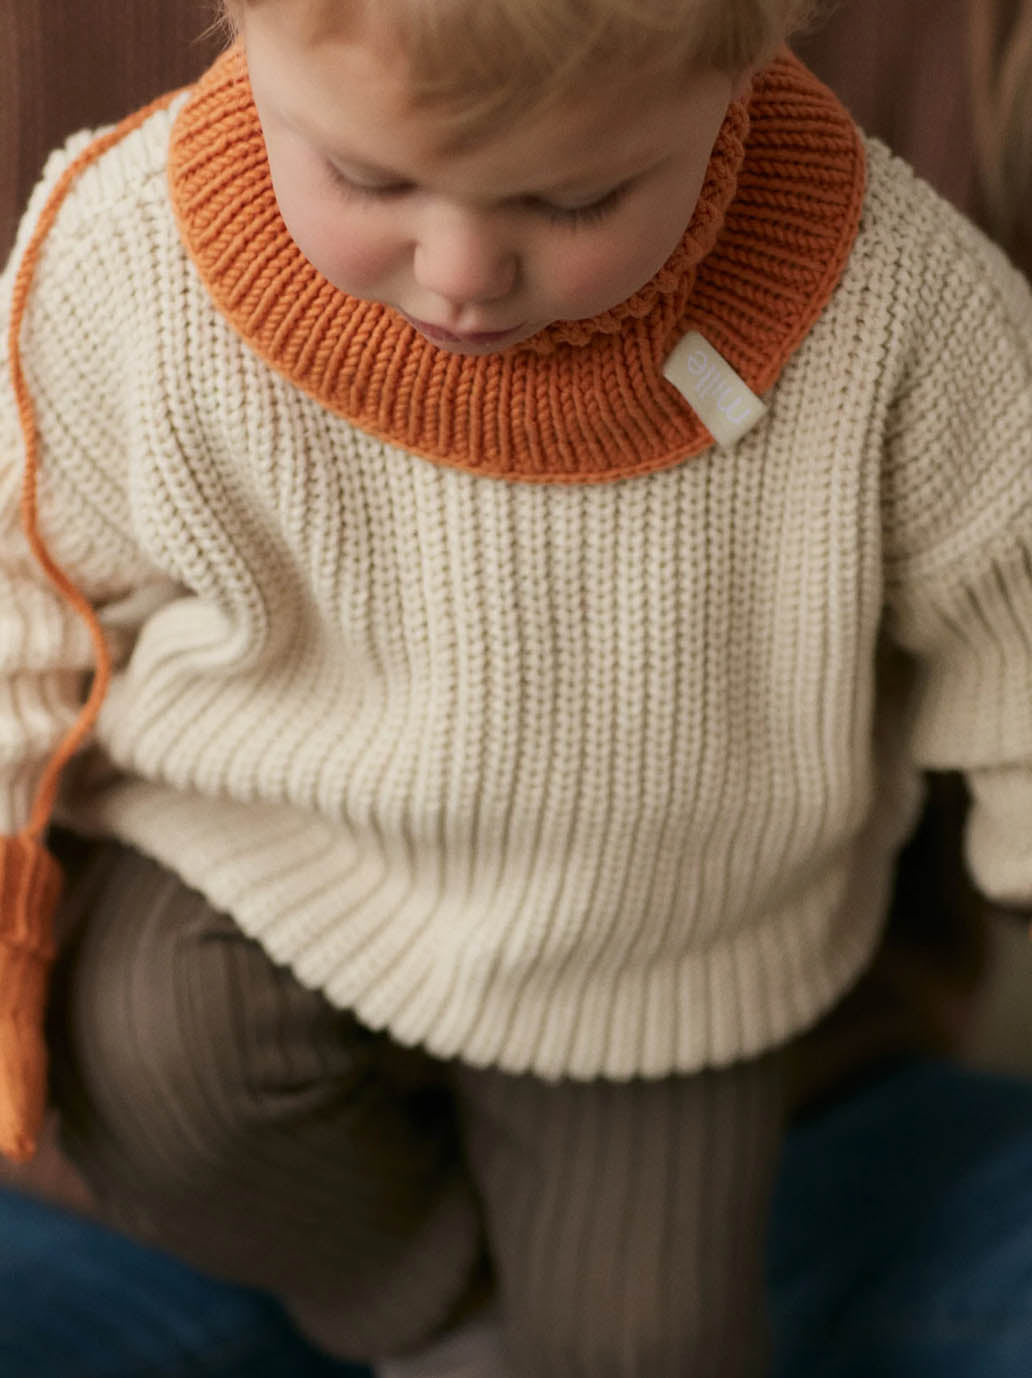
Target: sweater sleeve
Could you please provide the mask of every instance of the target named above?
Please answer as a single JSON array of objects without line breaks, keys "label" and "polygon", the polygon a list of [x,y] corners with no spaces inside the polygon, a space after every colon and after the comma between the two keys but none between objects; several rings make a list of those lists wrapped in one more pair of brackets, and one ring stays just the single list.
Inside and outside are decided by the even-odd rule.
[{"label": "sweater sleeve", "polygon": [[918,234],[925,216],[925,241],[911,276],[901,278],[900,295],[913,314],[907,362],[891,415],[883,481],[888,632],[916,659],[916,691],[911,742],[921,768],[965,771],[973,797],[967,836],[967,860],[980,889],[999,904],[1032,907],[1032,294],[1026,281],[975,231],[925,190],[918,195]]},{"label": "sweater sleeve", "polygon": [[[15,307],[17,275],[36,221],[70,155],[56,155],[26,215],[15,252],[0,279],[0,1152],[20,1161],[32,1155],[45,1106],[45,1050],[42,1034],[48,975],[53,956],[52,922],[60,892],[60,870],[43,843],[63,744],[71,750],[74,729],[97,669],[99,626],[90,631],[82,612],[47,574],[26,532],[22,511],[25,473],[32,457],[37,474],[38,528],[44,550],[88,608],[125,591],[130,562],[120,557],[127,543],[117,530],[119,505],[112,491],[112,474],[124,469],[118,457],[117,377],[121,362],[109,339],[99,352],[97,334],[106,327],[88,309],[88,265],[94,231],[73,214],[65,215],[44,245],[31,279],[24,316]],[[31,417],[20,406],[12,366],[11,320],[31,404]]]},{"label": "sweater sleeve", "polygon": [[[18,522],[19,464],[22,453],[9,377],[9,360],[4,356],[3,388],[0,392],[0,820],[0,1099],[0,1152],[18,1162],[32,1156],[45,1108],[45,1050],[41,1031],[49,970],[53,955],[52,922],[61,884],[58,869],[31,823],[32,804],[47,758],[70,727],[78,706],[78,684],[86,667],[80,635],[56,594],[44,585],[42,571],[34,567]],[[5,318],[10,276],[2,279]]]}]

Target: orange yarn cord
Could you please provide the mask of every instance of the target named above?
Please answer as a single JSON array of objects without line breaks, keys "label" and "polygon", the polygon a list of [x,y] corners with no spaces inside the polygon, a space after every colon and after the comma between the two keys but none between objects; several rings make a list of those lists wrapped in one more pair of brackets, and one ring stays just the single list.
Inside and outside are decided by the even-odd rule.
[{"label": "orange yarn cord", "polygon": [[34,407],[22,365],[20,337],[32,281],[46,236],[52,228],[69,189],[81,171],[172,99],[175,93],[159,98],[89,145],[65,170],[47,201],[22,258],[14,280],[9,327],[9,352],[11,377],[26,454],[21,499],[21,523],[32,552],[52,584],[86,624],[94,648],[95,672],[90,693],[75,723],[53,754],[38,785],[29,820],[20,835],[37,841],[44,833],[55,803],[63,769],[92,731],[111,680],[111,656],[96,613],[82,592],[52,558],[39,531],[38,493],[39,447]]}]

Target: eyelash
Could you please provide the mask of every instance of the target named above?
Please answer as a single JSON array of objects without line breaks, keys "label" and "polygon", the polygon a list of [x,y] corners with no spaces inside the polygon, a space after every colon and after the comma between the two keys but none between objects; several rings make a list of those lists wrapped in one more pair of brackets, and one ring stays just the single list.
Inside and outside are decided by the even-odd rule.
[{"label": "eyelash", "polygon": [[590,204],[576,207],[561,207],[545,201],[532,201],[533,209],[553,222],[577,226],[591,225],[604,220],[624,199],[629,189],[629,184],[622,184]]},{"label": "eyelash", "polygon": [[[536,198],[528,198],[522,203],[527,209],[551,222],[574,227],[581,227],[601,222],[618,206],[630,189],[630,184],[625,182],[590,204],[574,207],[564,207]],[[408,184],[403,183],[369,186],[354,182],[332,164],[326,165],[333,184],[348,194],[374,200],[387,200],[404,195],[411,189]]]}]

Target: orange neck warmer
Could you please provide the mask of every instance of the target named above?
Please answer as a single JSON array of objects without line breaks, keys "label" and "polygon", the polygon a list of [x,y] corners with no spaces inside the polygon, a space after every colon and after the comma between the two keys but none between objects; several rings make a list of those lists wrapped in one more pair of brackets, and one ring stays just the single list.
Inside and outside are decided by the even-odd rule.
[{"label": "orange neck warmer", "polygon": [[440,351],[389,308],[344,295],[326,281],[293,243],[278,211],[242,52],[235,48],[218,61],[199,84],[173,129],[169,165],[171,193],[183,240],[218,308],[257,353],[294,384],[364,430],[437,462],[486,476],[556,482],[610,480],[667,468],[707,448],[712,436],[661,374],[672,347],[691,328],[702,333],[757,395],[768,390],[831,296],[857,233],[865,179],[862,144],[849,116],[827,89],[787,52],[758,76],[748,101],[731,106],[717,140],[695,215],[676,251],[656,276],[625,302],[593,319],[556,323],[521,344],[492,356],[469,358]]}]

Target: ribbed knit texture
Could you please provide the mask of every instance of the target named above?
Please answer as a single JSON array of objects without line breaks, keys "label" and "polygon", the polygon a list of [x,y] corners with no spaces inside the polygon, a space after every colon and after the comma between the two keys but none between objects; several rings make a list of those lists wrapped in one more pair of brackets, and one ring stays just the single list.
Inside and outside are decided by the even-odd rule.
[{"label": "ribbed knit texture", "polygon": [[[422,350],[406,373],[394,319],[363,317],[361,356],[342,349],[355,313],[341,298],[296,291],[259,259],[269,313],[226,317],[219,270],[191,240],[191,201],[171,203],[168,177],[195,125],[184,101],[150,116],[77,178],[43,247],[20,338],[39,437],[40,521],[47,548],[101,612],[116,668],[91,749],[67,786],[62,810],[78,827],[115,833],[176,870],[298,974],[369,1024],[442,1055],[553,1077],[660,1075],[743,1058],[793,1035],[829,1005],[862,967],[880,925],[895,847],[913,812],[918,767],[963,767],[975,788],[971,857],[979,880],[998,898],[1032,898],[1026,803],[1032,746],[1032,367],[1028,287],[984,241],[874,144],[858,230],[862,165],[842,154],[842,112],[787,60],[756,84],[746,148],[714,249],[693,267],[684,312],[766,397],[768,416],[733,448],[706,447],[690,408],[668,391],[683,447],[676,457],[649,416],[667,291],[610,330],[589,323],[485,363]],[[0,398],[0,830],[23,827],[43,764],[78,710],[93,659],[89,638],[16,535],[23,441],[11,404]],[[575,368],[609,340],[635,343],[559,405],[515,382]],[[226,216],[260,203],[261,151],[242,137],[243,157],[219,168]],[[505,472],[522,483],[488,477],[492,447],[463,437],[488,434],[499,415],[520,418]],[[405,447],[394,429],[433,417],[457,443]],[[841,217],[809,236],[802,229],[834,201]],[[242,287],[235,253],[227,250],[224,281]],[[547,474],[540,436],[563,451]],[[247,125],[232,76],[226,106]]]},{"label": "ribbed knit texture", "polygon": [[783,1129],[782,1077],[777,1054],[699,1076],[615,1085],[604,1081],[550,1087],[537,1080],[461,1069],[456,1073],[467,1158],[482,1204],[506,1341],[505,1378],[761,1378],[770,1372],[763,1266],[764,1227]]}]

